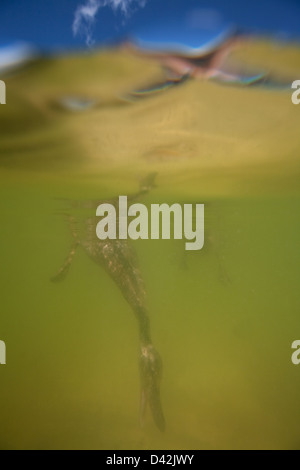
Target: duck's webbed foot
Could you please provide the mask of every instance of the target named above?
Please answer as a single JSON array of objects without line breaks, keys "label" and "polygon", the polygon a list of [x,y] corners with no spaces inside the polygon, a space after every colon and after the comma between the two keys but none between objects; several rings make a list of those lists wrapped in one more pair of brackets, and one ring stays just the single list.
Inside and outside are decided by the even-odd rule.
[{"label": "duck's webbed foot", "polygon": [[150,407],[154,421],[159,430],[163,432],[165,429],[165,421],[160,398],[160,382],[162,371],[162,364],[161,357],[151,343],[146,346],[142,346],[141,349],[140,365],[141,381],[141,406],[140,415],[141,423],[142,425],[147,404],[148,402]]}]

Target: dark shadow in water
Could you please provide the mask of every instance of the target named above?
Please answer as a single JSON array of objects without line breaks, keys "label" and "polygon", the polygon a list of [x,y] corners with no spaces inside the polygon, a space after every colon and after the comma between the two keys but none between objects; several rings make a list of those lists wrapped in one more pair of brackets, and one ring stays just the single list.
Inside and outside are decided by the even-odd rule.
[{"label": "dark shadow in water", "polygon": [[[96,227],[98,220],[95,216],[86,219],[86,230],[84,236],[80,237],[76,228],[76,221],[73,216],[67,215],[73,237],[73,243],[69,253],[64,263],[56,275],[52,278],[53,282],[64,280],[78,247],[82,247],[92,260],[104,269],[116,284],[135,314],[138,324],[140,343],[140,366],[141,388],[140,421],[142,426],[147,403],[149,404],[155,424],[162,432],[165,428],[165,421],[160,398],[160,381],[162,369],[162,362],[158,351],[154,348],[151,337],[149,317],[145,299],[145,288],[141,273],[138,265],[136,253],[128,240],[100,240],[96,234]],[[127,199],[132,200],[146,193],[154,186],[155,174],[150,174],[141,184],[140,191],[132,195]],[[100,201],[72,202],[73,207],[95,208],[103,202],[108,202],[118,209],[117,204],[118,198],[107,201]]]}]

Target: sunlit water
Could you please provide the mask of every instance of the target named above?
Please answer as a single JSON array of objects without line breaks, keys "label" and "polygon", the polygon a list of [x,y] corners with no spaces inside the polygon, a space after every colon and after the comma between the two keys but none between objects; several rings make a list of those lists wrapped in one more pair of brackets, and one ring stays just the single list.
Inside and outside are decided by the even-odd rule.
[{"label": "sunlit water", "polygon": [[[239,90],[203,83],[191,83],[138,103],[116,102],[105,93],[109,80],[122,89],[145,78],[144,63],[138,81],[130,76],[142,66],[139,62],[127,66],[126,57],[113,57],[111,64],[107,55],[100,82],[86,88],[86,99],[104,101],[103,107],[75,112],[59,108],[58,97],[77,92],[82,97],[85,84],[67,86],[64,62],[42,66],[25,74],[22,83],[17,76],[7,81],[12,90],[5,109],[1,108],[2,135],[1,152],[1,304],[0,337],[7,345],[7,365],[0,368],[1,448],[205,449],[222,448],[299,448],[299,405],[300,369],[291,362],[291,344],[299,335],[299,235],[300,231],[299,154],[300,148],[296,122],[299,116],[288,95],[262,90]],[[146,286],[153,341],[163,360],[161,395],[167,430],[163,433],[156,429],[149,409],[142,430],[139,424],[140,385],[138,363],[139,349],[137,324],[133,312],[110,277],[79,248],[66,279],[57,285],[50,281],[68,254],[73,239],[64,213],[70,213],[81,223],[85,217],[85,211],[71,208],[73,200],[103,199],[137,192],[140,178],[157,171],[156,187],[138,200],[142,203],[205,203],[205,247],[199,252],[185,252],[183,241],[147,240],[132,242]]]}]

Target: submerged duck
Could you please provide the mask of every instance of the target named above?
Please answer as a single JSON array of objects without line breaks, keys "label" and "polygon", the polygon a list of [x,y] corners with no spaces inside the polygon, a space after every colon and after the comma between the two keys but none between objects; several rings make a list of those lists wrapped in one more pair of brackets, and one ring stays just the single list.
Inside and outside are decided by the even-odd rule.
[{"label": "submerged duck", "polygon": [[[139,360],[141,388],[140,413],[140,424],[143,425],[146,408],[149,405],[155,424],[161,432],[165,430],[165,420],[160,397],[160,383],[162,371],[162,361],[160,355],[153,344],[150,331],[150,321],[145,299],[145,289],[143,279],[138,265],[135,251],[128,240],[100,240],[96,235],[96,227],[98,220],[94,217],[89,217],[86,221],[86,230],[83,237],[79,237],[76,227],[76,220],[68,214],[68,219],[73,238],[73,242],[66,260],[52,280],[56,282],[64,279],[70,267],[78,247],[82,247],[89,257],[106,271],[109,277],[113,280],[132,309],[137,320],[139,333],[140,353]],[[151,174],[145,180],[141,181],[139,192],[129,198],[134,199],[147,192],[154,186],[155,174]],[[72,203],[72,207],[89,208],[96,208],[102,201],[96,200],[86,202],[76,201]],[[118,198],[108,201],[112,204],[117,204]]]}]

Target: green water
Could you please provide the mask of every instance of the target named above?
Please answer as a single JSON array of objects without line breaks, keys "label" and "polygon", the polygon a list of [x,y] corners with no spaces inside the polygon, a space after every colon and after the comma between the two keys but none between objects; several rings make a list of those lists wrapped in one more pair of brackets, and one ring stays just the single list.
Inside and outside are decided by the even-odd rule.
[{"label": "green water", "polygon": [[153,339],[163,359],[162,399],[168,428],[164,434],[155,429],[149,412],[143,432],[138,427],[139,386],[137,327],[133,313],[112,281],[102,269],[91,262],[83,251],[79,251],[64,282],[58,285],[49,282],[67,254],[71,238],[64,220],[57,212],[58,202],[51,197],[62,190],[55,182],[47,188],[29,177],[18,184],[3,183],[1,193],[1,287],[1,333],[7,344],[7,365],[1,368],[1,447],[42,448],[178,448],[299,447],[299,369],[291,363],[291,345],[299,330],[299,218],[300,198],[225,199],[208,201],[206,209],[206,245],[201,252],[187,254],[181,241],[134,241],[147,289]]},{"label": "green water", "polygon": [[[2,140],[0,184],[1,241],[0,246],[1,305],[0,339],[5,341],[7,349],[7,364],[0,367],[0,448],[43,449],[162,449],[299,448],[300,409],[299,404],[300,367],[291,363],[291,343],[299,337],[300,221],[298,216],[300,209],[299,175],[294,169],[299,167],[299,141],[295,140],[278,165],[264,163],[251,171],[224,167],[207,170],[184,161],[178,163],[168,152],[168,162],[157,160],[99,165],[81,165],[85,155],[83,147],[76,145],[77,134],[69,126],[82,118],[72,117],[68,123],[60,115],[40,124],[27,122],[29,130],[20,124],[26,115],[25,111],[14,134],[12,122]],[[138,255],[140,268],[146,287],[153,341],[163,360],[161,397],[166,420],[166,432],[157,431],[149,409],[142,430],[139,425],[140,385],[138,363],[139,350],[137,322],[131,309],[110,277],[79,248],[67,277],[62,283],[55,284],[50,281],[68,254],[73,239],[63,213],[69,211],[81,222],[85,213],[71,209],[67,200],[101,199],[137,192],[139,179],[152,171],[157,171],[157,187],[138,200],[143,203],[205,203],[205,246],[200,252],[185,252],[183,240],[147,240],[131,242]],[[159,107],[161,97],[135,107],[137,116],[152,106]],[[284,110],[292,124],[295,111],[286,104]],[[170,111],[162,107],[161,123],[165,123]],[[288,125],[278,139],[287,138],[287,147],[294,134],[285,135]],[[283,160],[292,153],[296,162],[291,166]],[[126,115],[126,110],[113,109],[113,113]],[[218,142],[212,144],[212,153],[220,148]],[[109,136],[116,150],[119,143]],[[1,120],[6,119],[1,107]]]}]

